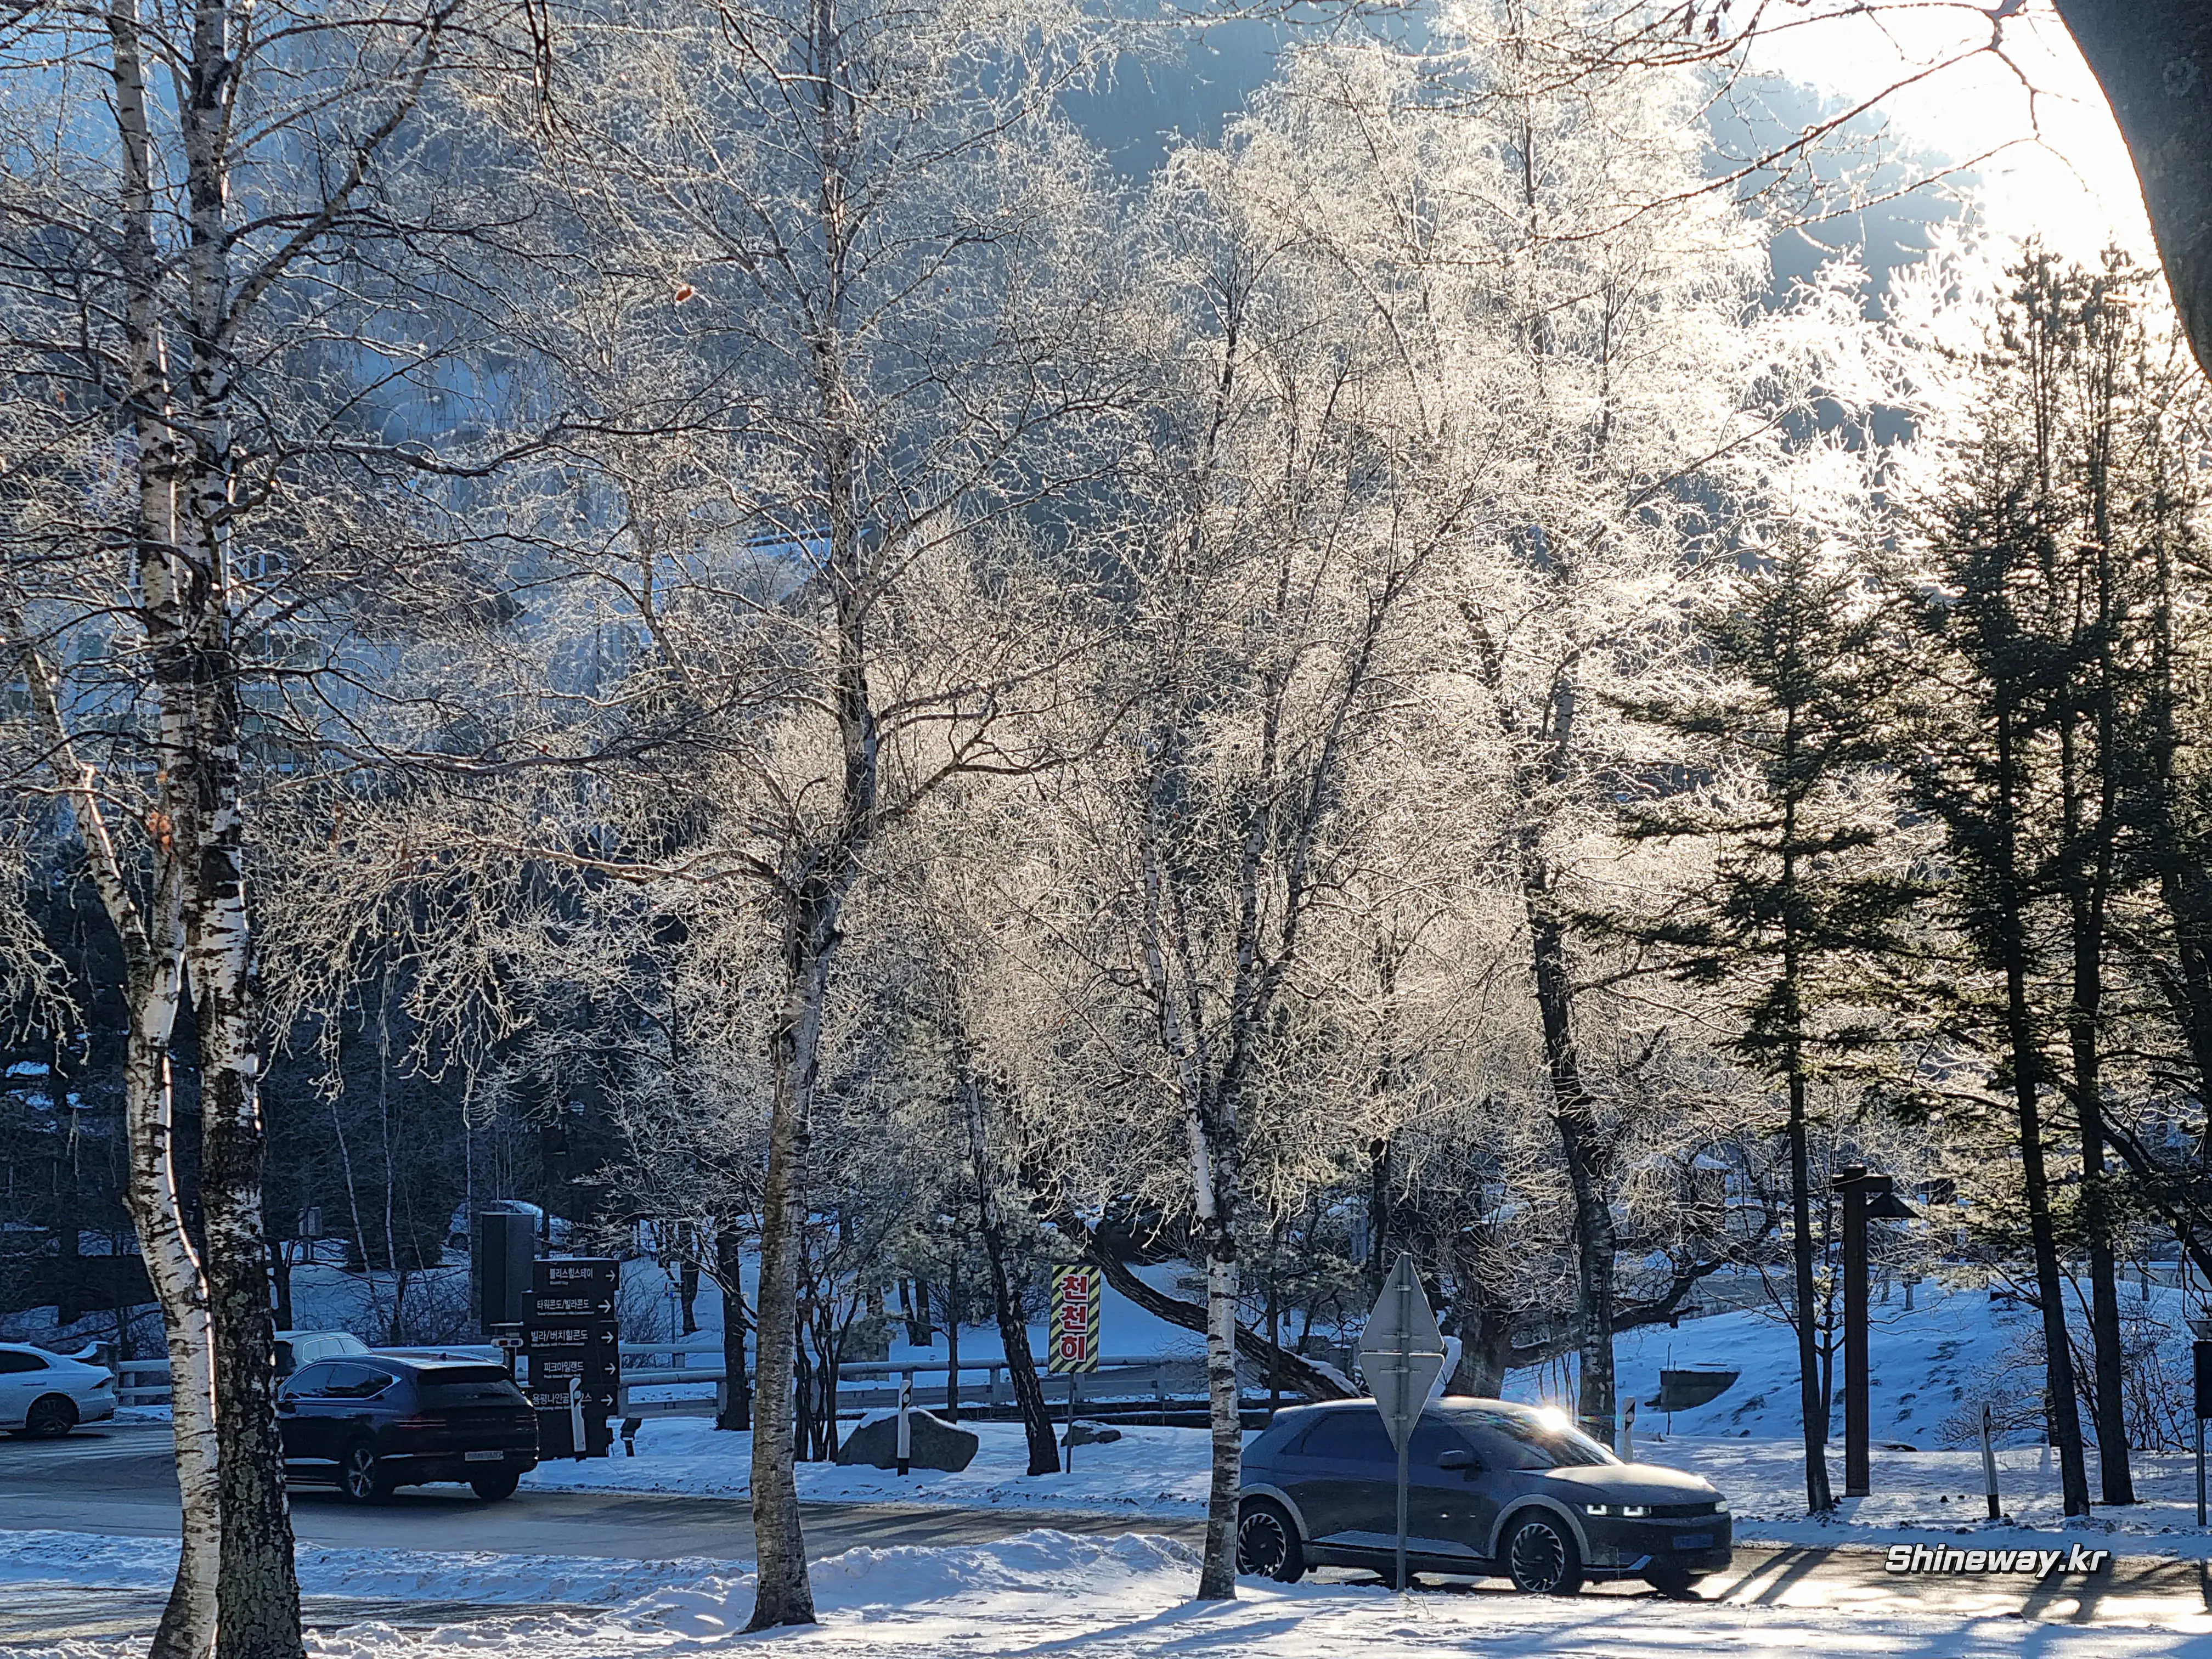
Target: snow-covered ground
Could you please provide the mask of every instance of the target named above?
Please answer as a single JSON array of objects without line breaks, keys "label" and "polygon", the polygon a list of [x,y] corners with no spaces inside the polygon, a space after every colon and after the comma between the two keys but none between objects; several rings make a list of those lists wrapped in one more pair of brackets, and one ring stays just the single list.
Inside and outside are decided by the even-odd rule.
[{"label": "snow-covered ground", "polygon": [[[672,1583],[685,1583],[732,1571],[732,1563],[704,1559],[644,1561],[604,1558],[390,1550],[331,1549],[302,1543],[295,1551],[301,1590],[310,1595],[509,1604],[523,1607],[555,1603],[623,1604]],[[174,1575],[178,1548],[173,1539],[114,1536],[65,1531],[0,1531],[0,1598],[9,1583],[43,1583],[134,1589],[165,1589]]]},{"label": "snow-covered ground", "polygon": [[[371,1622],[309,1635],[314,1659],[653,1659],[727,1649],[827,1659],[921,1659],[921,1656],[1073,1656],[1074,1659],[1218,1659],[1357,1652],[1367,1659],[1450,1654],[1584,1659],[1760,1659],[1812,1653],[1882,1659],[2158,1659],[2205,1652],[2212,1616],[2180,1612],[2164,1623],[2032,1623],[2015,1616],[1916,1613],[1877,1602],[1839,1606],[1833,1598],[1694,1605],[1611,1594],[1554,1600],[1484,1593],[1400,1596],[1356,1584],[1243,1585],[1233,1603],[1193,1603],[1195,1559],[1186,1547],[1158,1537],[1082,1538],[1040,1530],[996,1544],[973,1547],[858,1549],[814,1565],[818,1627],[744,1637],[754,1584],[741,1564],[568,1562],[526,1558],[354,1553],[348,1562],[303,1559],[305,1587],[316,1591],[507,1603],[564,1599],[589,1611],[519,1611],[422,1631]],[[0,1534],[0,1583],[156,1587],[167,1577],[173,1547],[151,1541],[87,1540],[72,1534]],[[76,1642],[46,1650],[58,1659],[109,1659],[116,1647]]]},{"label": "snow-covered ground", "polygon": [[[1809,1520],[1805,1513],[1802,1449],[1795,1441],[1686,1437],[1638,1444],[1638,1458],[1702,1474],[1730,1498],[1739,1541],[1832,1544],[1919,1542],[1970,1530],[1990,1547],[2050,1546],[2057,1531],[2071,1538],[2111,1535],[2107,1547],[2128,1554],[2212,1559],[2212,1536],[2195,1525],[2195,1462],[2191,1456],[2136,1455],[2130,1461],[2138,1502],[2130,1507],[2097,1510],[2091,1519],[2066,1522],[2062,1516],[2057,1462],[2040,1448],[1999,1452],[1999,1492],[2005,1521],[1987,1521],[1979,1451],[1874,1452],[1870,1498],[1846,1499],[1828,1520]],[[1838,1445],[1830,1452],[1832,1482],[1842,1490],[1841,1452]],[[2098,1488],[2094,1455],[2089,1475],[2093,1495]]]},{"label": "snow-covered ground", "polygon": [[[1703,1474],[1731,1498],[1739,1541],[1871,1545],[1934,1540],[1966,1529],[1986,1534],[1992,1547],[2050,1542],[2062,1527],[2056,1467],[2039,1448],[2000,1452],[2000,1490],[2012,1525],[1986,1522],[1978,1451],[1875,1452],[1873,1498],[1850,1500],[1828,1521],[1805,1518],[1800,1449],[1795,1440],[1679,1435],[1639,1438],[1638,1459]],[[918,1470],[908,1478],[871,1468],[805,1462],[798,1467],[799,1497],[807,1501],[901,1502],[927,1505],[1085,1513],[1188,1522],[1203,1518],[1209,1470],[1207,1435],[1201,1430],[1126,1427],[1118,1443],[1077,1448],[1074,1473],[1029,1478],[1025,1443],[1018,1424],[970,1424],[982,1444],[969,1468],[957,1474]],[[634,1492],[742,1497],[749,1495],[750,1435],[716,1432],[702,1419],[659,1419],[641,1425],[635,1457],[545,1463],[526,1480],[526,1489]],[[2113,1534],[2110,1546],[2130,1554],[2212,1559],[2212,1536],[2195,1528],[2193,1460],[2138,1455],[2134,1462],[2140,1503],[2064,1527],[2069,1536]],[[1840,1452],[1832,1455],[1833,1475],[1840,1486]]]},{"label": "snow-covered ground", "polygon": [[[2023,1420],[2022,1407],[2040,1395],[2039,1316],[2029,1308],[1978,1289],[1947,1290],[1923,1284],[1909,1312],[1901,1291],[1871,1308],[1869,1402],[1874,1439],[1926,1448],[1964,1443],[1972,1437],[1984,1398],[1997,1405],[1999,1425]],[[1672,1431],[1687,1435],[1794,1438],[1799,1432],[1797,1362],[1791,1328],[1765,1312],[1742,1311],[1626,1333],[1616,1340],[1616,1371],[1621,1394],[1644,1401],[1639,1431],[1664,1430],[1668,1420],[1650,1409],[1662,1369],[1739,1371],[1739,1381],[1705,1407],[1673,1415]],[[2123,1286],[2123,1316],[2155,1319],[2172,1333],[2172,1359],[2185,1369],[2188,1359],[2186,1316],[2199,1311],[2173,1288]],[[1540,1384],[1540,1372],[1516,1372],[1508,1393],[1528,1398]],[[2014,1428],[2007,1438],[2023,1445],[2040,1437],[2031,1430]],[[1840,1400],[1833,1415],[1840,1433]]]},{"label": "snow-covered ground", "polygon": [[[918,1469],[907,1478],[871,1467],[805,1462],[796,1468],[802,1501],[902,1502],[958,1507],[1060,1510],[1152,1518],[1202,1519],[1209,1475],[1208,1437],[1205,1431],[1122,1426],[1120,1442],[1076,1448],[1073,1472],[1029,1478],[1026,1443],[1020,1424],[967,1424],[981,1442],[975,1459],[960,1474]],[[636,1437],[637,1456],[624,1456],[619,1441],[610,1459],[548,1462],[526,1478],[525,1489],[617,1491],[744,1497],[750,1494],[750,1434],[716,1431],[705,1419],[647,1419]]]},{"label": "snow-covered ground", "polygon": [[[1646,1411],[1638,1421],[1638,1457],[1702,1474],[1730,1497],[1743,1541],[1870,1544],[1929,1540],[1964,1529],[1990,1534],[1996,1547],[2049,1540],[2061,1524],[2056,1462],[2042,1446],[2016,1443],[1999,1452],[2000,1492],[2008,1523],[1986,1522],[1978,1449],[1947,1443],[1936,1429],[2018,1370],[2017,1349],[2033,1316],[1974,1291],[1945,1293],[1923,1286],[1913,1311],[1883,1308],[1873,1339],[1874,1497],[1850,1501],[1828,1521],[1808,1521],[1804,1510],[1793,1340],[1786,1326],[1754,1312],[1736,1313],[1626,1335],[1619,1346],[1622,1392],[1650,1399],[1662,1366],[1740,1370],[1741,1379],[1708,1407],[1668,1419]],[[982,1445],[969,1469],[957,1475],[921,1471],[904,1479],[874,1468],[803,1463],[798,1470],[801,1498],[1084,1512],[1188,1522],[1202,1516],[1208,1480],[1208,1440],[1203,1431],[1124,1426],[1121,1443],[1078,1449],[1073,1474],[1027,1477],[1025,1443],[1018,1424],[971,1424]],[[544,1465],[528,1481],[547,1489],[637,1491],[742,1497],[749,1492],[750,1436],[715,1432],[702,1419],[648,1419],[639,1431],[636,1456]],[[2140,1503],[2066,1528],[2072,1534],[2110,1532],[2125,1553],[2212,1559],[2212,1538],[2195,1527],[2193,1461],[2185,1455],[2136,1454],[2133,1461]],[[1841,1486],[1840,1442],[1831,1446],[1832,1474]],[[1513,1392],[1532,1396],[1525,1372]]]}]

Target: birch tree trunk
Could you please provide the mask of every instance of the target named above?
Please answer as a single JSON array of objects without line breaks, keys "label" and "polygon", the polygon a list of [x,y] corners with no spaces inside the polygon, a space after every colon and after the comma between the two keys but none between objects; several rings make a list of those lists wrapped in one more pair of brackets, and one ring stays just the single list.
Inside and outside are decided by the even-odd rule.
[{"label": "birch tree trunk", "polygon": [[1234,1229],[1237,1165],[1233,1104],[1211,1073],[1200,970],[1164,866],[1159,805],[1148,800],[1144,836],[1144,970],[1151,994],[1161,1053],[1169,1063],[1184,1127],[1197,1231],[1205,1261],[1206,1291],[1205,1328],[1212,1473],[1197,1596],[1203,1601],[1235,1598],[1237,1508],[1241,1481],[1241,1421],[1236,1371],[1238,1264]]},{"label": "birch tree trunk", "polygon": [[[101,802],[95,770],[76,758],[54,682],[20,611],[10,611],[3,619],[22,664],[36,714],[50,744],[50,760],[85,846],[91,878],[122,948],[130,1024],[125,1063],[125,1121],[129,1152],[128,1202],[140,1249],[163,1313],[173,1399],[173,1433],[182,1516],[179,1564],[149,1659],[205,1659],[215,1642],[222,1526],[216,1430],[215,1358],[207,1287],[198,1252],[186,1230],[176,1166],[174,1103],[169,1051],[183,986],[185,873],[157,837],[151,895],[143,908],[133,896]],[[149,562],[150,597],[156,604],[167,596],[166,562],[157,556]]]},{"label": "birch tree trunk", "polygon": [[183,706],[191,740],[168,758],[178,854],[185,869],[185,953],[198,1023],[203,1117],[201,1191],[215,1357],[216,1424],[223,1522],[218,1595],[217,1659],[295,1659],[303,1652],[292,1536],[274,1405],[273,1331],[260,1197],[264,1144],[258,1097],[258,1014],[245,882],[238,660],[233,637],[237,603],[229,559],[234,498],[231,422],[233,333],[240,324],[230,269],[231,125],[239,64],[232,58],[234,21],[228,0],[198,0],[179,103],[189,220],[184,262],[190,359],[177,418],[185,495],[178,515],[179,635],[155,660],[161,696]]},{"label": "birch tree trunk", "polygon": [[1241,1474],[1242,1431],[1240,1396],[1236,1369],[1237,1306],[1240,1291],[1240,1265],[1234,1228],[1237,1154],[1234,1121],[1192,1128],[1192,1155],[1200,1235],[1206,1253],[1207,1307],[1206,1352],[1212,1462],[1206,1530],[1198,1590],[1199,1599],[1232,1599],[1235,1595],[1237,1525]]},{"label": "birch tree trunk", "polygon": [[[216,1643],[222,1533],[213,1332],[204,1266],[185,1225],[176,1159],[174,1097],[169,1051],[182,993],[189,873],[177,854],[171,799],[174,759],[190,746],[182,709],[172,697],[157,698],[159,803],[148,816],[154,878],[143,907],[134,895],[91,765],[78,760],[57,687],[23,614],[7,616],[56,771],[85,848],[93,883],[122,949],[130,1024],[125,1066],[129,1206],[141,1253],[161,1308],[171,1373],[173,1436],[182,1516],[179,1565],[149,1659],[205,1659]],[[161,275],[155,240],[154,155],[140,20],[135,0],[114,0],[106,16],[119,169],[118,239],[128,378],[121,410],[137,448],[130,554],[140,623],[157,665],[174,659],[179,602],[175,562],[178,454],[169,399],[157,290]]]},{"label": "birch tree trunk", "polygon": [[201,1188],[214,1333],[222,1516],[219,1659],[289,1659],[303,1652],[293,1536],[283,1474],[283,1458],[274,1407],[273,1325],[261,1197],[266,1141],[258,1093],[258,1049],[239,806],[235,678],[222,674],[204,687],[222,738],[209,748],[200,775],[205,837],[198,852],[185,934],[200,1041],[203,1127]]},{"label": "birch tree trunk", "polygon": [[750,1631],[816,1621],[795,1486],[795,1346],[798,1340],[801,1231],[806,1211],[806,1172],[812,1103],[818,1079],[820,1030],[830,960],[838,940],[835,921],[841,888],[834,894],[802,892],[793,902],[784,950],[786,987],[783,1016],[770,1040],[774,1094],[762,1219],[760,1282],[757,1294],[751,1483],[758,1578]]}]

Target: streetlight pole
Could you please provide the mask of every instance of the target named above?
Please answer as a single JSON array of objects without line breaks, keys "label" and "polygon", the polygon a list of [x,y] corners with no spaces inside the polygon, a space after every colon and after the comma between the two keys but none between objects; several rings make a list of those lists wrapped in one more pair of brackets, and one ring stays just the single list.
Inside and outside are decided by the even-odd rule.
[{"label": "streetlight pole", "polygon": [[1891,1176],[1870,1174],[1863,1164],[1840,1165],[1832,1181],[1843,1200],[1845,1462],[1845,1497],[1870,1495],[1870,1443],[1868,1222],[1911,1218],[1917,1212],[1893,1194]]}]

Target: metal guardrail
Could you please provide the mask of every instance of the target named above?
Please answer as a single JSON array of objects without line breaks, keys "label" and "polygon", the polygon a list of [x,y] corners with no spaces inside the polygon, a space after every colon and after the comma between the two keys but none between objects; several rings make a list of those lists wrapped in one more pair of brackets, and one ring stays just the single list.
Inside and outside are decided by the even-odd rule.
[{"label": "metal guardrail", "polygon": [[[120,1360],[110,1367],[116,1373],[118,1404],[123,1406],[170,1404],[171,1392],[168,1384],[169,1362],[165,1360]],[[153,1376],[160,1380],[152,1385],[137,1384],[130,1380],[135,1376]]]},{"label": "metal guardrail", "polygon": [[[624,1365],[617,1388],[617,1415],[624,1419],[718,1415],[725,1401],[726,1374],[716,1346],[714,1364],[653,1368],[628,1364],[634,1346],[643,1359],[671,1352],[665,1345],[622,1345]],[[1096,1404],[1139,1402],[1159,1406],[1206,1397],[1204,1360],[1197,1356],[1157,1355],[1117,1356],[1103,1356],[1097,1370],[1084,1375],[1076,1387],[1079,1400]],[[914,1405],[927,1408],[949,1408],[954,1385],[950,1361],[868,1361],[840,1364],[837,1401],[841,1413],[894,1407],[910,1379]],[[959,1398],[964,1405],[987,1407],[1012,1405],[1014,1399],[1008,1368],[1003,1360],[963,1362],[959,1367]],[[714,1394],[672,1400],[636,1400],[631,1391],[713,1383]],[[1051,1382],[1056,1394],[1063,1384],[1056,1376]]]},{"label": "metal guardrail", "polygon": [[[708,1345],[664,1342],[622,1343],[617,1414],[623,1418],[712,1417],[720,1413],[727,1381],[720,1339]],[[1077,1387],[1079,1399],[1099,1403],[1131,1401],[1164,1402],[1205,1395],[1204,1361],[1196,1355],[1103,1356],[1097,1371],[1085,1375]],[[950,1361],[858,1361],[839,1366],[838,1404],[841,1413],[895,1407],[904,1383],[912,1378],[916,1406],[948,1407],[952,1382]],[[167,1360],[125,1360],[116,1364],[118,1403],[128,1406],[169,1404]],[[1006,1362],[1000,1360],[963,1362],[958,1368],[961,1401],[983,1407],[1012,1404],[1012,1389]],[[671,1400],[633,1400],[631,1390],[712,1384],[712,1392]]]}]

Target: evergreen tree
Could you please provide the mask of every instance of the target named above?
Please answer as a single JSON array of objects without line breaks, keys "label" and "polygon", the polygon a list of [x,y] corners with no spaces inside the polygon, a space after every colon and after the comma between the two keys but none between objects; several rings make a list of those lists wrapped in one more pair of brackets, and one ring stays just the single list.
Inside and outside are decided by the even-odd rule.
[{"label": "evergreen tree", "polygon": [[1857,1013],[1887,1000],[1885,962],[1893,954],[1895,925],[1920,890],[1875,852],[1895,827],[1879,769],[1889,742],[1895,659],[1880,647],[1884,619],[1859,568],[1791,534],[1732,583],[1704,619],[1714,665],[1727,689],[1717,697],[1647,704],[1645,717],[1712,745],[1713,773],[1700,787],[1636,814],[1633,831],[1649,836],[1706,838],[1715,854],[1708,878],[1662,919],[1634,930],[1672,951],[1680,976],[1720,988],[1741,1018],[1731,1048],[1786,1093],[1794,1296],[1808,1510],[1822,1512],[1834,1503],[1824,1454],[1828,1423],[1817,1337],[1809,1095],[1812,1084],[1871,1036]]},{"label": "evergreen tree", "polygon": [[[1927,516],[1934,584],[1915,607],[1925,637],[1946,647],[1914,771],[1917,793],[1943,818],[1959,863],[1960,917],[1990,967],[2002,975],[2007,1080],[2018,1103],[2029,1231],[2036,1246],[2054,1414],[2063,1443],[2075,1405],[2054,1252],[2080,1249],[2089,1277],[2090,1373],[2082,1381],[2099,1445],[2101,1502],[2131,1504],[2115,1244],[2133,1198],[2148,1199],[2185,1245],[2203,1255],[2190,1187],[2132,1119],[2166,1092],[2160,1073],[2194,1074],[2199,1103],[2211,1047],[2199,898],[2203,846],[2192,800],[2202,720],[2190,694],[2189,647],[2175,623],[2201,605],[2196,529],[2200,507],[2188,443],[2195,422],[2177,340],[2158,350],[2152,282],[2117,252],[2087,270],[2030,247],[2014,267],[1990,347],[1972,363],[1968,428]],[[2078,1202],[2037,1193],[2044,1149],[2030,1120],[2062,1129],[2069,1115],[2078,1139]],[[2106,1166],[2114,1147],[2134,1170],[2132,1182]],[[2147,1042],[2175,1059],[2142,1065]],[[2039,1091],[2062,1115],[2050,1123]]]},{"label": "evergreen tree", "polygon": [[[1931,576],[1909,607],[1922,641],[1924,698],[1902,757],[1915,799],[1943,824],[1953,866],[1945,891],[1965,939],[1996,986],[1992,997],[1969,983],[1949,1000],[1954,1030],[1978,1042],[1993,1017],[1997,1079],[2011,1091],[2045,1345],[2050,1427],[2059,1449],[2064,1513],[2086,1514],[2089,1507],[2073,1356],[2067,1333],[2058,1235],[2046,1162],[2049,1097],[2068,1080],[2045,1050],[2047,1032],[2083,1024],[2081,972],[2072,969],[2073,994],[2063,1017],[2038,1003],[2063,941],[2068,958],[2096,945],[2075,938],[2082,926],[2095,929],[2097,901],[2079,874],[2086,817],[2080,719],[2085,640],[2072,608],[2081,550],[2070,542],[2064,491],[2075,437],[2066,392],[2084,343],[2080,305],[2047,257],[2032,250],[2010,273],[2015,284],[1977,368],[1972,428],[1959,442],[1924,522]],[[2087,914],[2061,922],[2049,913],[2054,901],[2084,899]],[[2087,1016],[2092,1049],[2096,1008],[2093,995]],[[2077,1086],[2073,1104],[2094,1097]]]}]

